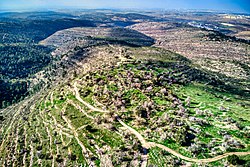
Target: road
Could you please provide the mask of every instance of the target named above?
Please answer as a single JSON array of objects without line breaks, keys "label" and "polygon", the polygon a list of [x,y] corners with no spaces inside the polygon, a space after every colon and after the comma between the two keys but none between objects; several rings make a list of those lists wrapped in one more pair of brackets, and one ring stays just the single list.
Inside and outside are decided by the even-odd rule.
[{"label": "road", "polygon": [[[124,127],[137,137],[143,147],[148,149],[150,148],[157,147],[162,149],[175,156],[179,158],[190,162],[201,163],[208,163],[217,161],[225,158],[231,155],[235,155],[240,156],[250,155],[250,152],[231,152],[227,153],[211,158],[204,159],[200,159],[190,158],[183,155],[168,147],[164,146],[164,145],[153,142],[147,142],[145,138],[137,131],[125,123],[119,118],[117,118],[117,121]],[[86,102],[80,97],[77,86],[77,84],[75,81],[74,85],[74,89],[76,98],[77,99],[91,110],[103,112],[108,112],[110,111],[105,111],[101,109],[97,108],[94,107]]]}]

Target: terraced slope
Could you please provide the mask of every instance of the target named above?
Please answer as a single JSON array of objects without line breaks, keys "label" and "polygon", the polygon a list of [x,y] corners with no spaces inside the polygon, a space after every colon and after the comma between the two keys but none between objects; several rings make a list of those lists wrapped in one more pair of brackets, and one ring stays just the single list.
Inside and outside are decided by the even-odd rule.
[{"label": "terraced slope", "polygon": [[[192,63],[184,57],[162,49],[150,47],[140,47],[134,48],[116,45],[93,47],[92,54],[84,56],[89,58],[79,64],[78,72],[50,90],[41,93],[16,105],[1,111],[1,130],[0,165],[5,166],[132,166],[173,166],[205,164],[209,166],[220,166],[235,163],[246,165],[250,158],[249,132],[250,122],[249,110],[250,102],[244,97],[231,93],[225,92],[223,88],[218,88],[217,85],[209,82],[214,75],[192,67]],[[241,156],[232,162],[232,155]],[[215,84],[221,81],[214,79]]]},{"label": "terraced slope", "polygon": [[[243,80],[249,80],[250,78],[249,68],[250,64],[250,48],[249,43],[238,40],[235,38],[226,36],[219,33],[218,32],[208,31],[202,29],[196,28],[182,24],[151,22],[149,23],[141,23],[130,26],[133,30],[136,30],[149,36],[156,40],[155,46],[164,48],[171,51],[178,53],[192,60],[196,64],[200,67],[204,69],[222,74],[226,76]],[[249,84],[248,89],[249,91]]]}]

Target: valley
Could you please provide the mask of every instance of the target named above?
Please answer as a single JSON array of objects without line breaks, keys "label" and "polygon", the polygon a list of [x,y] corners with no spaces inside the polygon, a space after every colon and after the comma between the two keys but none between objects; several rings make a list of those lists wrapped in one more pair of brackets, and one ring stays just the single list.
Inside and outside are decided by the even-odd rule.
[{"label": "valley", "polygon": [[[20,47],[29,45],[45,51],[36,51],[27,53],[23,50],[15,51],[13,55],[4,50],[0,50],[4,56],[1,60],[11,62],[16,69],[13,73],[18,76],[4,77],[0,82],[22,82],[26,84],[22,98],[16,101],[10,98],[8,105],[2,105],[0,112],[0,166],[99,166],[103,167],[130,166],[154,166],[249,166],[250,158],[250,117],[249,42],[245,39],[231,37],[221,32],[208,30],[187,25],[185,21],[175,20],[170,23],[168,18],[160,17],[159,13],[141,14],[112,11],[105,11],[101,14],[95,11],[78,11],[65,14],[53,12],[39,14],[31,13],[24,13],[20,16],[13,14],[7,17],[13,19],[20,18],[30,20],[38,20],[41,25],[55,19],[58,26],[35,39],[27,35],[31,40],[40,39],[31,43],[24,41],[12,41],[8,43],[2,41],[0,47]],[[26,66],[34,61],[36,65],[29,68],[24,68],[19,64],[15,65],[15,61],[9,60],[10,55],[17,60],[23,60],[26,55],[30,55],[24,61]],[[8,94],[2,86],[1,98],[6,98]],[[72,24],[64,23],[66,17]],[[62,17],[63,22],[56,20]],[[4,18],[0,17],[1,23]],[[20,74],[15,72],[19,70]]]}]

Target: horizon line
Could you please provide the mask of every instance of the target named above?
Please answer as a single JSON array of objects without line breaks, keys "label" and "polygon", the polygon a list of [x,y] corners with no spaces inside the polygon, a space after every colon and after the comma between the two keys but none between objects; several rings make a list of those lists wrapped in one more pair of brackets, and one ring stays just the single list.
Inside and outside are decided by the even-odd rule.
[{"label": "horizon line", "polygon": [[127,8],[111,7],[102,8],[82,7],[78,7],[74,6],[76,7],[62,7],[44,8],[40,7],[34,8],[36,7],[28,8],[17,9],[9,8],[5,8],[1,9],[0,7],[0,12],[19,12],[38,11],[44,11],[63,10],[121,10],[121,11],[125,10],[129,10],[148,11],[150,10],[155,11],[178,11],[189,12],[187,11],[196,12],[206,12],[225,13],[231,13],[246,14],[250,14],[250,12],[244,11],[236,11],[228,10],[210,9],[197,9],[179,8],[174,8],[170,9],[166,8],[135,8],[131,7]]}]

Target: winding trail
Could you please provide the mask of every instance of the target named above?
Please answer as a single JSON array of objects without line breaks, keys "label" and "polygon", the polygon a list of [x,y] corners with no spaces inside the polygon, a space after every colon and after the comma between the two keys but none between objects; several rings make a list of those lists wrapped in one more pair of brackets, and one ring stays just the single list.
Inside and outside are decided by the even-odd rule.
[{"label": "winding trail", "polygon": [[[250,152],[231,152],[220,155],[217,156],[212,158],[202,159],[190,158],[183,155],[179,153],[172,149],[165,146],[164,145],[153,142],[147,142],[143,136],[138,132],[136,130],[129,126],[125,123],[118,117],[117,116],[117,121],[124,127],[137,137],[140,142],[143,145],[141,146],[148,149],[150,148],[157,147],[162,149],[179,158],[190,162],[201,163],[208,163],[217,161],[225,158],[231,155],[235,155],[240,156],[250,155]],[[86,106],[91,110],[103,112],[108,112],[110,111],[105,111],[94,107],[86,102],[80,97],[77,87],[77,83],[75,81],[74,85],[74,89],[76,97],[80,102]],[[145,164],[144,165],[145,167]]]},{"label": "winding trail", "polygon": [[77,99],[79,101],[91,110],[104,113],[108,113],[108,111],[105,111],[101,109],[95,107],[84,101],[80,96],[77,86],[77,82],[75,82],[74,85],[75,96]]},{"label": "winding trail", "polygon": [[145,148],[149,149],[151,145],[147,142],[146,141],[143,136],[134,129],[127,125],[122,121],[121,122],[120,118],[117,118],[118,122],[122,125],[137,137],[140,142],[144,148]]},{"label": "winding trail", "polygon": [[152,142],[148,142],[151,146],[152,147],[157,147],[163,149],[168,152],[184,160],[192,162],[201,163],[207,163],[217,161],[227,157],[231,155],[235,155],[240,156],[250,155],[250,152],[232,152],[226,153],[222,155],[217,156],[212,158],[203,159],[199,159],[191,158],[184,156],[177,152],[163,145]]}]

